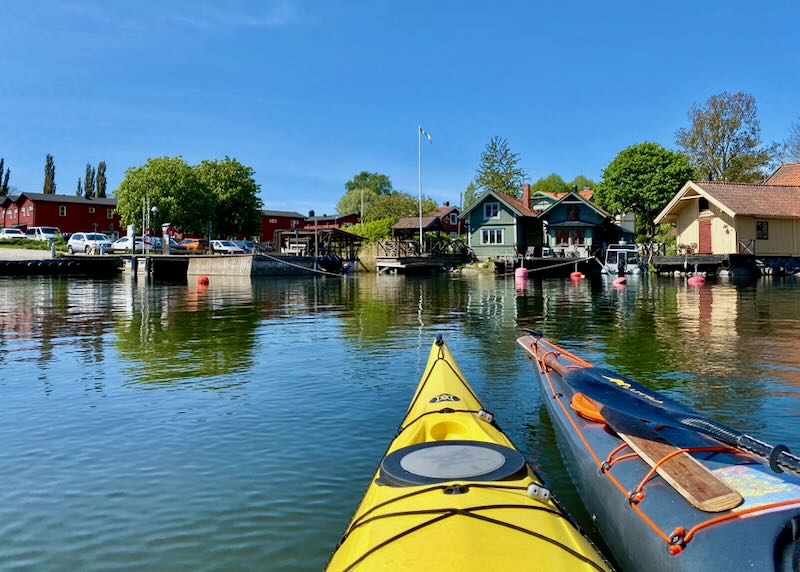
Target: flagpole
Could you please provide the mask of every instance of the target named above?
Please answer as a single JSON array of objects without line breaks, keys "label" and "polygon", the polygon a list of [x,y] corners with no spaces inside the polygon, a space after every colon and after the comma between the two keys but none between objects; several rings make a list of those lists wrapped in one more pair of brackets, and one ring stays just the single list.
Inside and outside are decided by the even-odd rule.
[{"label": "flagpole", "polygon": [[421,145],[421,140],[422,132],[421,125],[418,125],[418,191],[419,195],[418,199],[419,201],[419,227],[420,249],[420,254],[422,253],[424,248],[422,218],[422,195],[421,190],[422,186],[421,165],[422,160]]}]

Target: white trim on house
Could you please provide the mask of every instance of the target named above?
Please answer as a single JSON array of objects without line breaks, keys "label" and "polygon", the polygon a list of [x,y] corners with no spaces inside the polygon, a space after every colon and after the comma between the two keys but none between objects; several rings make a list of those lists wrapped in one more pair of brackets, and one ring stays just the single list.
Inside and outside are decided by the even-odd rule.
[{"label": "white trim on house", "polygon": [[487,228],[485,229],[481,229],[481,245],[504,245],[504,228]]},{"label": "white trim on house", "polygon": [[[486,202],[483,204],[484,216],[484,220],[494,219],[498,219],[500,211],[499,206],[499,202]],[[490,210],[495,212],[493,214],[490,213]],[[493,207],[490,209],[486,207]]]}]

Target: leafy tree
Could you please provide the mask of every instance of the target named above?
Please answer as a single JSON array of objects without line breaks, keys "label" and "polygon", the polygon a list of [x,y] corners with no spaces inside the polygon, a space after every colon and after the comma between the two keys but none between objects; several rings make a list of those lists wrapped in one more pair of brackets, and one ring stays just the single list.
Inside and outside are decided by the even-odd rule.
[{"label": "leafy tree", "polygon": [[596,202],[613,213],[635,212],[637,220],[637,233],[646,240],[652,239],[656,230],[654,219],[686,182],[696,176],[696,172],[688,157],[680,153],[668,150],[655,143],[643,143],[628,148],[619,153],[603,173],[603,179],[596,192]]},{"label": "leafy tree", "polygon": [[363,238],[369,243],[374,243],[391,236],[393,226],[396,221],[396,217],[389,217],[380,219],[367,223],[363,223],[349,227],[347,231]]},{"label": "leafy tree", "polygon": [[9,190],[10,168],[5,168],[4,158],[0,158],[0,196],[4,196],[8,195]]},{"label": "leafy tree", "polygon": [[[387,194],[379,194],[369,191],[364,191],[363,195],[364,209],[363,221],[368,222],[386,218],[392,218],[396,219],[400,217],[418,215],[419,211],[418,199],[412,195],[398,191],[393,191]],[[337,203],[337,213],[342,214],[358,213],[361,209],[362,193],[358,188],[346,193]],[[436,207],[436,202],[424,195],[422,200],[423,214],[431,213]]]},{"label": "leafy tree", "polygon": [[710,97],[703,106],[693,105],[689,112],[690,127],[677,130],[677,144],[689,156],[701,175],[713,180],[740,182],[754,182],[763,179],[766,170],[779,154],[779,147],[775,144],[766,147],[762,146],[755,98],[750,94],[739,92],[732,94],[725,92]]},{"label": "leafy tree", "polygon": [[202,161],[195,169],[199,182],[210,191],[215,204],[213,220],[213,227],[218,236],[227,237],[256,235],[260,232],[262,202],[259,196],[260,187],[253,177],[254,173],[253,169],[232,158],[227,157],[220,161]]},{"label": "leafy tree", "polygon": [[570,190],[571,187],[556,173],[552,173],[547,177],[541,178],[532,184],[531,191],[532,193],[537,192],[543,192],[551,194],[555,194],[564,193]]},{"label": "leafy tree", "polygon": [[519,161],[518,155],[512,152],[506,139],[498,137],[492,137],[481,155],[480,164],[476,173],[476,180],[477,186],[486,191],[491,190],[509,195],[518,198],[525,173],[518,165]]},{"label": "leafy tree", "polygon": [[478,195],[476,186],[474,182],[470,182],[467,187],[463,197],[462,208],[465,210],[471,206],[477,199]]},{"label": "leafy tree", "polygon": [[43,194],[56,194],[55,169],[54,159],[52,155],[48,154],[47,153],[44,172],[44,177]]},{"label": "leafy tree", "polygon": [[82,197],[84,193],[84,192],[82,184],[82,180],[79,176],[77,183],[76,194],[76,196]]},{"label": "leafy tree", "polygon": [[107,194],[106,162],[102,161],[98,165],[97,169],[96,182],[96,194],[98,198],[106,198]]},{"label": "leafy tree", "polygon": [[142,208],[146,197],[150,199],[150,205],[158,208],[158,213],[150,219],[153,228],[159,228],[162,222],[169,222],[187,234],[202,235],[206,232],[207,224],[214,219],[215,198],[213,192],[199,180],[197,172],[180,157],[163,157],[154,159],[149,159],[145,165],[127,170],[124,178],[116,192],[117,204],[116,209],[120,216],[124,225],[141,223]]},{"label": "leafy tree", "polygon": [[[789,137],[786,142],[786,151],[789,159],[795,161],[800,162],[800,118],[798,118],[797,122],[791,126]],[[3,169],[0,166],[0,171]]]},{"label": "leafy tree", "polygon": [[570,189],[576,187],[579,191],[587,188],[596,190],[598,183],[582,175],[577,175],[572,181],[568,183]]},{"label": "leafy tree", "polygon": [[[362,171],[344,184],[347,192],[364,189],[379,195],[386,195],[391,194],[394,190],[390,178],[384,174]],[[341,214],[349,214],[355,210],[350,212]]]},{"label": "leafy tree", "polygon": [[95,171],[91,164],[87,162],[85,174],[84,193],[84,198],[90,199],[95,196],[94,187],[95,189]]}]

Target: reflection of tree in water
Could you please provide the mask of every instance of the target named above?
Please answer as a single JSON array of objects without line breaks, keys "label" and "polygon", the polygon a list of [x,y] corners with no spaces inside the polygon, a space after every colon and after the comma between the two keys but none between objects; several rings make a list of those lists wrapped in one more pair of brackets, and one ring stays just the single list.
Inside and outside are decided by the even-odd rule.
[{"label": "reflection of tree in water", "polygon": [[242,292],[236,291],[227,296],[225,289],[148,288],[134,294],[134,310],[128,317],[118,322],[116,333],[116,345],[120,355],[130,363],[128,378],[138,383],[170,385],[176,381],[194,379],[205,388],[220,389],[238,385],[240,380],[228,380],[211,384],[205,378],[247,371],[253,366],[253,353],[255,345],[255,331],[261,319],[258,308],[252,304],[252,295],[242,297]]}]

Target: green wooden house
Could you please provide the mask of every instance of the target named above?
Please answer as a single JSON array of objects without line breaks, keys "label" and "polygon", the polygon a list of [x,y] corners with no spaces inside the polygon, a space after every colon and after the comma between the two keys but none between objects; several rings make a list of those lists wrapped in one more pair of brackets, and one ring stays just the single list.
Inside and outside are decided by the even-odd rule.
[{"label": "green wooden house", "polygon": [[527,186],[522,201],[499,192],[489,191],[481,196],[460,215],[466,221],[469,246],[480,260],[510,257],[525,253],[542,245],[542,225],[535,211],[529,208],[530,200],[529,190]]}]

